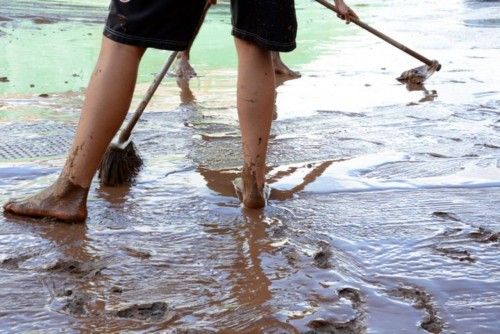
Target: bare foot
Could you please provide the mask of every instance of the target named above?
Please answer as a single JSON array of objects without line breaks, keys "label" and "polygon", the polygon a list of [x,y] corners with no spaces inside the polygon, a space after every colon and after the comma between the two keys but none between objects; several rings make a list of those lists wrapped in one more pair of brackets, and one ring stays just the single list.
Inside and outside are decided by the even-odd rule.
[{"label": "bare foot", "polygon": [[289,76],[293,78],[297,78],[301,77],[301,76],[300,72],[291,70],[288,66],[284,64],[278,52],[273,52],[273,63],[275,74]]},{"label": "bare foot", "polygon": [[249,168],[244,168],[242,174],[242,178],[236,178],[233,182],[234,187],[238,197],[245,207],[251,209],[260,209],[266,206],[267,201],[270,192],[269,187],[265,184],[261,186],[257,185],[255,175],[251,172]]},{"label": "bare foot", "polygon": [[178,61],[176,72],[176,76],[180,78],[182,78],[189,79],[197,76],[197,74],[193,68],[190,64],[188,59],[183,58],[179,58]]},{"label": "bare foot", "polygon": [[87,215],[86,201],[89,190],[74,184],[64,177],[60,177],[54,184],[41,192],[24,200],[16,201],[10,201],[4,205],[4,212],[17,215],[41,218],[45,217],[54,218],[63,221],[79,222],[84,221]]}]

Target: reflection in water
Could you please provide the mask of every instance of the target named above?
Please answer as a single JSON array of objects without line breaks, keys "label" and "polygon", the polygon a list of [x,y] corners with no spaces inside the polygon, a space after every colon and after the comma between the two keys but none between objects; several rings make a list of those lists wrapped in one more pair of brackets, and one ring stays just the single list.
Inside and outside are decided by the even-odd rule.
[{"label": "reflection in water", "polygon": [[130,190],[131,187],[127,185],[123,186],[115,187],[108,187],[101,184],[96,190],[98,195],[108,202],[112,204],[117,207],[123,207],[123,204],[127,201]]},{"label": "reflection in water", "polygon": [[[228,19],[227,7],[216,9],[201,34],[199,48],[204,54],[196,68],[211,75],[193,82],[163,85],[134,135],[148,164],[132,188],[92,188],[89,203],[90,215],[85,225],[65,225],[0,216],[0,298],[2,302],[0,328],[16,332],[67,330],[77,332],[303,333],[335,326],[330,332],[357,333],[345,327],[351,321],[360,332],[423,332],[431,323],[438,332],[478,332],[496,333],[499,283],[492,274],[498,271],[498,146],[498,48],[498,35],[494,30],[496,1],[428,1],[417,5],[391,0],[358,8],[378,22],[385,21],[390,31],[418,31],[410,44],[428,49],[447,66],[427,86],[409,87],[410,93],[392,81],[397,74],[381,66],[407,67],[407,56],[389,57],[387,46],[370,41],[353,26],[333,26],[332,17],[304,0],[297,3],[300,11],[312,24],[303,25],[300,47],[286,58],[305,74],[301,79],[284,82],[285,77],[275,78],[279,93],[269,157],[268,181],[275,189],[269,207],[260,212],[240,210],[231,182],[239,173],[241,150],[235,106],[234,46],[226,33],[218,33],[218,18]],[[29,193],[43,186],[63,161],[46,157],[48,146],[66,146],[80,102],[78,84],[71,80],[75,61],[39,63],[48,66],[47,74],[33,78],[25,49],[14,41],[29,37],[30,50],[47,42],[51,31],[67,27],[65,22],[39,26],[32,36],[32,23],[7,32],[4,38],[13,40],[5,54],[9,80],[0,89],[8,94],[0,101],[3,133],[3,148],[13,143],[30,153],[36,141],[39,152],[27,161],[3,161],[9,172],[0,188],[2,203],[17,192]],[[138,89],[145,89],[165,54],[151,52],[145,66]],[[324,252],[332,267],[318,263],[320,241],[328,244],[331,254]],[[406,107],[408,101],[429,101],[436,97],[439,90],[439,102]],[[75,39],[68,29],[63,39],[54,39],[53,44]],[[227,48],[221,48],[215,35],[227,40]],[[31,98],[48,90],[50,99]],[[77,47],[65,54],[87,54]],[[321,21],[332,27],[318,32]],[[157,315],[165,303],[171,311]],[[56,72],[70,75],[66,83]],[[30,168],[34,163],[49,169]],[[57,93],[72,89],[78,93]]]},{"label": "reflection in water", "polygon": [[189,84],[190,78],[176,76],[176,82],[178,86],[180,89],[180,94],[181,106],[184,105],[188,105],[193,103],[197,100],[196,99],[191,89]]},{"label": "reflection in water", "polygon": [[406,89],[411,92],[412,91],[423,91],[424,95],[419,101],[420,102],[430,102],[434,101],[434,99],[438,97],[437,91],[435,90],[428,90],[423,83],[415,83],[407,82],[406,84],[405,82]]},{"label": "reflection in water", "polygon": [[266,226],[264,222],[261,210],[249,210],[243,209],[243,224],[240,229],[235,231],[234,238],[236,242],[237,252],[237,258],[233,264],[232,271],[230,275],[234,283],[232,287],[233,294],[241,305],[256,306],[265,305],[265,302],[271,298],[271,294],[269,290],[270,282],[264,273],[262,268],[260,259],[261,253],[269,250],[269,242],[266,237]]},{"label": "reflection in water", "polygon": [[[301,191],[309,184],[315,181],[334,161],[325,161],[318,164],[320,165],[312,167],[314,166],[311,163],[311,170],[303,178],[303,182],[292,187],[291,189],[283,190],[272,188],[271,189],[270,199],[278,200],[283,201],[288,199],[293,198],[293,195]],[[290,168],[284,172],[278,174],[273,177],[272,182],[277,182],[282,178],[290,175],[296,171],[296,168]]]},{"label": "reflection in water", "polygon": [[196,171],[202,175],[206,183],[206,186],[210,189],[221,195],[235,197],[236,195],[234,187],[232,182],[240,175],[240,171],[234,169],[218,170],[211,170],[201,166],[199,166]]},{"label": "reflection in water", "polygon": [[82,262],[89,262],[96,258],[90,247],[91,240],[87,237],[87,224],[49,223],[48,224],[39,224],[37,231],[40,236],[49,241],[56,246],[56,250],[60,251],[64,256],[66,258]]},{"label": "reflection in water", "polygon": [[225,331],[223,326],[219,328],[222,333],[231,333],[235,331],[241,333],[270,333],[286,331],[288,333],[298,333],[290,324],[284,323],[275,318],[272,303],[273,296],[270,289],[271,281],[264,271],[262,259],[265,254],[269,254],[273,248],[270,239],[267,234],[266,229],[272,219],[266,216],[262,210],[255,210],[241,209],[241,219],[239,218],[235,221],[236,225],[226,228],[210,228],[210,235],[230,236],[232,243],[231,247],[234,253],[232,263],[227,266],[231,302],[235,308],[230,314],[234,315],[225,320],[231,324],[231,330]]},{"label": "reflection in water", "polygon": [[[275,200],[284,201],[293,197],[297,193],[305,189],[306,186],[314,181],[323,174],[326,169],[335,161],[331,160],[318,163],[311,163],[301,168],[293,166],[283,170],[274,171],[275,168],[268,166],[267,170],[268,178],[268,182],[271,187],[270,200]],[[239,171],[235,169],[213,170],[201,166],[196,169],[204,178],[207,187],[221,195],[225,196],[236,197],[233,181],[239,176]],[[299,170],[308,170],[303,177],[301,182],[288,189],[280,189],[272,188],[272,184],[278,182],[282,179],[291,175]]]}]

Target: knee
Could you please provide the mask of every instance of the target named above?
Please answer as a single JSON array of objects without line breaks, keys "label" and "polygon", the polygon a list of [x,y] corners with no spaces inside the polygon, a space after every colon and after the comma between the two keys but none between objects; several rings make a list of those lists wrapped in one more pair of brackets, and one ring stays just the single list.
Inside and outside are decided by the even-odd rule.
[{"label": "knee", "polygon": [[237,51],[239,55],[243,54],[248,56],[265,57],[270,57],[272,52],[268,50],[263,48],[252,42],[238,38],[235,38],[235,42]]},{"label": "knee", "polygon": [[140,60],[144,54],[147,48],[145,47],[138,46],[125,44],[114,41],[110,39],[105,36],[103,42],[103,49],[107,49],[114,53],[135,57]]}]

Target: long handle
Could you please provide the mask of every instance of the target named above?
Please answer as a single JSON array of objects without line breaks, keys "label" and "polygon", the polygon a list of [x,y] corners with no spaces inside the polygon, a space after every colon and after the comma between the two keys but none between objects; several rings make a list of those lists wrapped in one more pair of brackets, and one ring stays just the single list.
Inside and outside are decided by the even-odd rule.
[{"label": "long handle", "polygon": [[[350,20],[357,25],[373,34],[406,53],[410,55],[424,63],[429,66],[432,66],[436,64],[436,62],[427,58],[413,50],[402,44],[396,41],[388,36],[357,19]],[[328,2],[324,0],[314,0],[338,14],[341,14],[335,6]],[[442,66],[438,65],[437,70],[438,72]]]},{"label": "long handle", "polygon": [[[120,133],[118,140],[119,143],[122,144],[128,141],[131,135],[133,129],[140,118],[149,102],[168,71],[170,67],[177,57],[178,51],[173,51],[169,57],[159,73],[155,77],[152,83],[148,89],[144,97],[138,106],[131,119],[126,126]],[[194,39],[199,31],[204,20],[207,12],[210,7],[211,3],[207,0],[206,4],[197,26],[194,34],[188,46],[187,51],[191,48]]]},{"label": "long handle", "polygon": [[126,127],[122,130],[119,136],[119,143],[121,144],[126,142],[130,137],[132,131],[155,92],[158,87],[174,61],[179,51],[172,52],[167,61],[163,66],[161,70],[155,77],[152,83],[148,89],[146,94],[138,106],[131,119],[128,123]]}]

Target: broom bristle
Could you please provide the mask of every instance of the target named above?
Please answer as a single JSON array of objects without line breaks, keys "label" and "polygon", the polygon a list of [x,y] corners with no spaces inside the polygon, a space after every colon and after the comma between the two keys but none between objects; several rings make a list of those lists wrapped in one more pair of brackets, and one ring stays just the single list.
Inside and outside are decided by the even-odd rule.
[{"label": "broom bristle", "polygon": [[130,185],[134,181],[142,166],[143,162],[138,154],[133,142],[129,142],[124,149],[114,144],[109,146],[100,165],[99,170],[98,177],[103,185],[110,186]]}]

